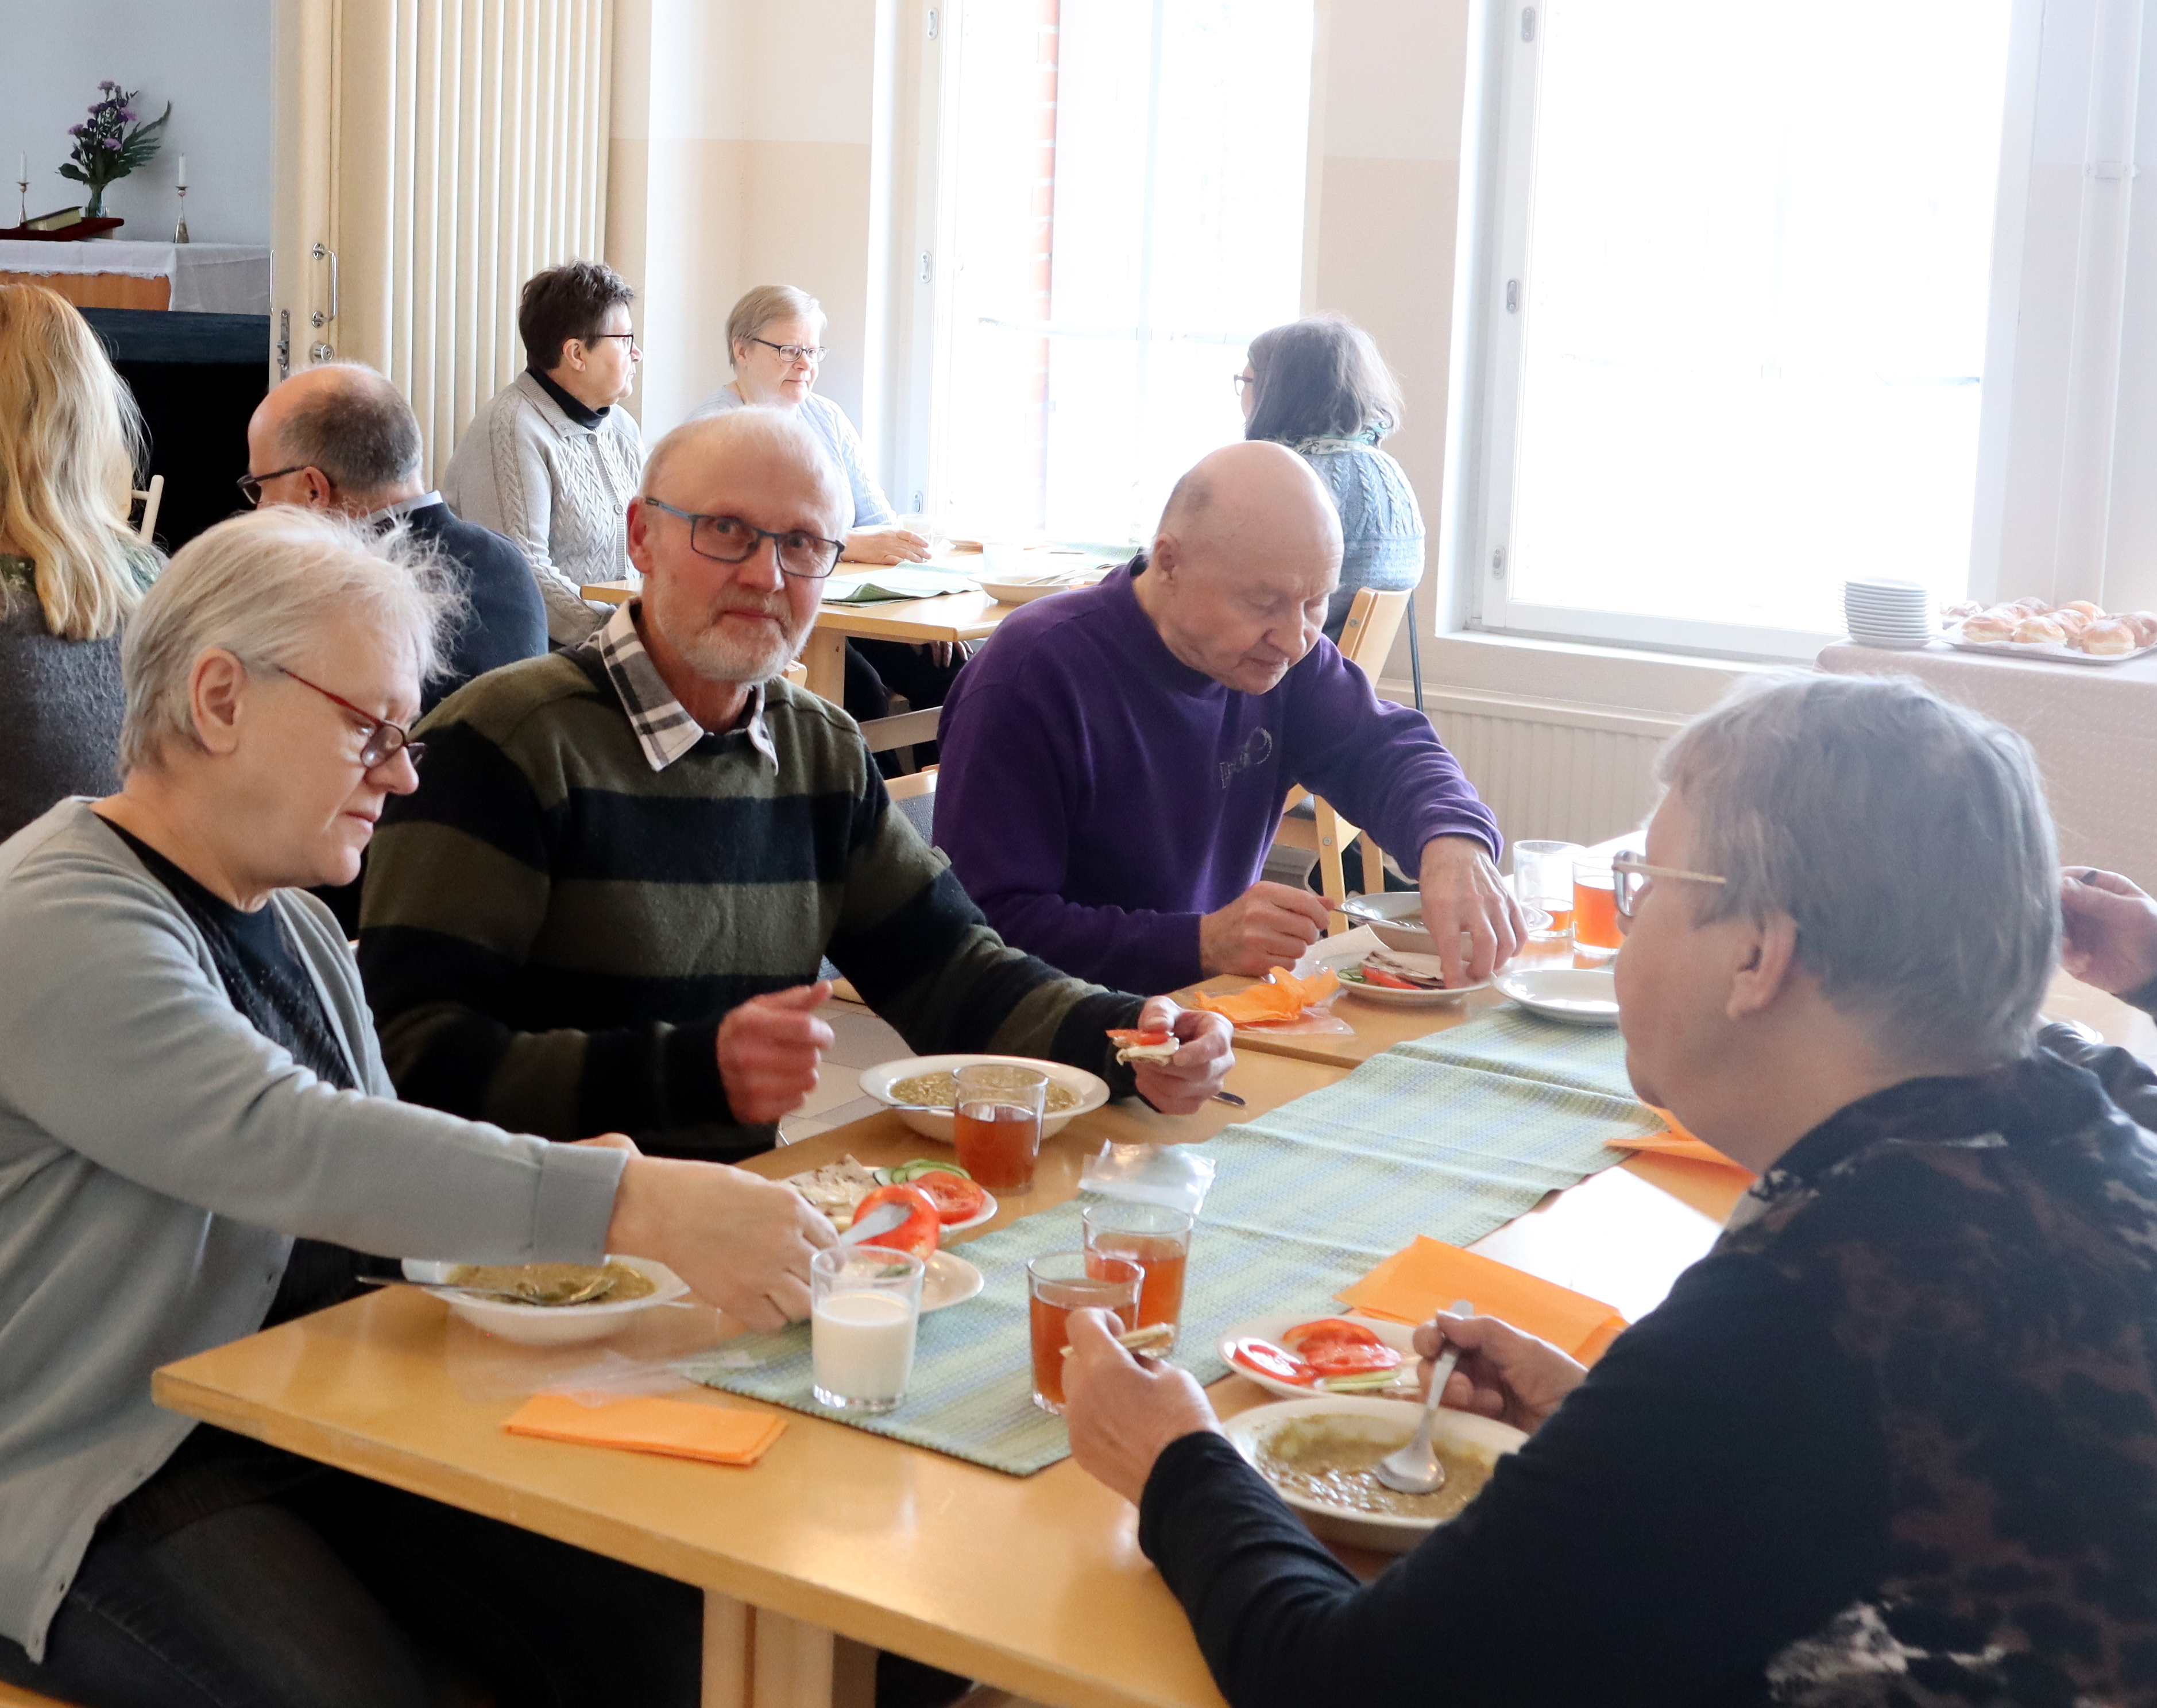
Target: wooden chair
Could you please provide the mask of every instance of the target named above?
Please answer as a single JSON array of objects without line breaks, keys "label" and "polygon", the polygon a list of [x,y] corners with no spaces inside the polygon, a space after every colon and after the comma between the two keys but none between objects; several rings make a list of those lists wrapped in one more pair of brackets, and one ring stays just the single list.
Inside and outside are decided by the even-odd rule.
[{"label": "wooden chair", "polygon": [[147,489],[133,491],[132,499],[142,502],[142,512],[136,530],[139,540],[146,545],[152,543],[165,484],[165,478],[162,474],[151,476]]},{"label": "wooden chair", "polygon": [[[1343,855],[1363,832],[1341,817],[1329,804],[1297,785],[1290,790],[1274,844],[1318,855],[1322,895],[1336,908],[1347,898]],[[1337,645],[1343,656],[1373,677],[1387,660],[1412,597],[1411,591],[1383,593],[1366,588],[1356,592]],[[1364,836],[1363,861],[1367,888],[1375,872],[1382,873],[1383,855],[1369,836]],[[1311,804],[1308,817],[1297,810],[1307,800]]]}]

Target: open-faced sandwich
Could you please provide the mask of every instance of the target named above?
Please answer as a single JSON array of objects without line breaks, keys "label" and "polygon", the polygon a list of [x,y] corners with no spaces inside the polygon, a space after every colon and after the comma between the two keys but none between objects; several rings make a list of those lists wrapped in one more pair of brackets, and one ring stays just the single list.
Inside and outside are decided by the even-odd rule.
[{"label": "open-faced sandwich", "polygon": [[1108,1029],[1107,1037],[1118,1046],[1117,1062],[1121,1064],[1136,1062],[1166,1062],[1178,1052],[1181,1042],[1166,1030]]}]

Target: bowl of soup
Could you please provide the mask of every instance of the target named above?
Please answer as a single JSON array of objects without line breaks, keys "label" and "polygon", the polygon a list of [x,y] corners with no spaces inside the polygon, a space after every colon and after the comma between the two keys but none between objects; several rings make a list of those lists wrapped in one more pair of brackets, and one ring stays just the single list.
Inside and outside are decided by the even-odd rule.
[{"label": "bowl of soup", "polygon": [[1472,1413],[1440,1410],[1432,1445],[1449,1473],[1445,1485],[1430,1494],[1406,1495],[1387,1487],[1375,1476],[1375,1464],[1413,1437],[1422,1410],[1384,1399],[1331,1395],[1253,1407],[1227,1419],[1223,1427],[1238,1450],[1319,1538],[1387,1552],[1402,1553],[1466,1508],[1488,1480],[1500,1458],[1516,1450],[1527,1438],[1519,1429]]},{"label": "bowl of soup", "polygon": [[639,1257],[610,1256],[600,1265],[548,1263],[503,1266],[406,1258],[402,1266],[407,1279],[429,1287],[448,1303],[452,1314],[490,1335],[528,1345],[564,1345],[600,1340],[625,1327],[633,1315],[687,1295],[687,1285],[666,1264]]},{"label": "bowl of soup", "polygon": [[956,1073],[961,1068],[999,1064],[1037,1070],[1048,1078],[1042,1137],[1051,1137],[1078,1115],[1104,1106],[1110,1094],[1105,1080],[1085,1070],[1046,1060],[994,1055],[955,1053],[914,1057],[888,1062],[862,1071],[858,1078],[862,1093],[892,1108],[915,1133],[948,1145],[955,1141],[953,1108],[956,1096]]}]

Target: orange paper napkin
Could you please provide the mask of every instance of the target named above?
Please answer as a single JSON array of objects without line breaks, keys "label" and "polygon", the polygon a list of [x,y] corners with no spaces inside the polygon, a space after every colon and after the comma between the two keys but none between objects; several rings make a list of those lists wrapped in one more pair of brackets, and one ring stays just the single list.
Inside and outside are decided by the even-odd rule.
[{"label": "orange paper napkin", "polygon": [[1307,1008],[1331,996],[1339,990],[1339,980],[1330,970],[1322,969],[1307,979],[1300,979],[1285,969],[1275,968],[1265,978],[1244,990],[1228,995],[1194,994],[1190,1006],[1222,1014],[1237,1027],[1294,1021]]},{"label": "orange paper napkin", "polygon": [[1752,1170],[1687,1132],[1668,1112],[1649,1105],[1667,1124],[1669,1131],[1645,1137],[1621,1137],[1605,1140],[1609,1147],[1671,1156],[1710,1165],[1741,1176],[1748,1183],[1758,1177]]},{"label": "orange paper napkin", "polygon": [[787,1419],[772,1414],[661,1397],[631,1397],[597,1405],[588,1405],[566,1394],[543,1393],[534,1397],[506,1422],[505,1429],[519,1434],[744,1466],[754,1464],[785,1429]]},{"label": "orange paper napkin", "polygon": [[1366,1276],[1336,1296],[1343,1303],[1367,1314],[1403,1323],[1420,1324],[1458,1298],[1471,1299],[1478,1314],[1494,1317],[1552,1343],[1583,1362],[1593,1362],[1628,1325],[1611,1305],[1490,1259],[1423,1236],[1381,1263]]}]

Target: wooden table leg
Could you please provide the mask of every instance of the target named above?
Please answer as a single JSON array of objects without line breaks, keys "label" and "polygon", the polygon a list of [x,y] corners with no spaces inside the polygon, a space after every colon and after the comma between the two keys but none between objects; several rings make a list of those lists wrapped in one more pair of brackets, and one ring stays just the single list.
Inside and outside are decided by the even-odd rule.
[{"label": "wooden table leg", "polygon": [[806,686],[810,690],[835,704],[843,704],[845,636],[835,632],[813,629],[801,656],[807,673]]},{"label": "wooden table leg", "polygon": [[873,1708],[875,1649],[845,1639],[826,1629],[768,1610],[758,1609],[718,1591],[706,1592],[702,1708]]}]

